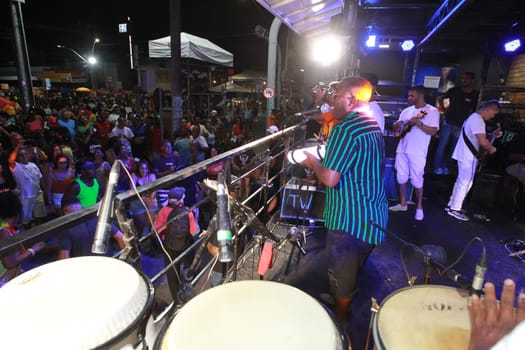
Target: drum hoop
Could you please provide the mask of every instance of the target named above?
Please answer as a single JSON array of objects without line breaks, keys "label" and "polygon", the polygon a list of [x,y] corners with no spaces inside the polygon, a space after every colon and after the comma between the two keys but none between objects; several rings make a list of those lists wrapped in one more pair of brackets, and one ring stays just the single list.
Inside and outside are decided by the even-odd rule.
[{"label": "drum hoop", "polygon": [[104,343],[94,348],[96,350],[108,349],[112,347],[128,337],[130,335],[136,330],[138,330],[138,343],[136,344],[132,344],[134,347],[139,343],[145,338],[145,332],[148,318],[151,314],[154,298],[154,288],[152,283],[150,279],[141,271],[134,269],[144,281],[148,292],[148,296],[146,302],[141,311],[133,321],[117,335],[110,339]]}]

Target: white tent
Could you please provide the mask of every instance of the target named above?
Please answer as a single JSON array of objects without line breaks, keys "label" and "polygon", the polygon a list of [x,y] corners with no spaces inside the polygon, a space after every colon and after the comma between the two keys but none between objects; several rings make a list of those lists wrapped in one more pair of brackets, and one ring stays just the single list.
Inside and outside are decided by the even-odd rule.
[{"label": "white tent", "polygon": [[[233,67],[233,54],[223,49],[217,45],[206,39],[193,35],[187,33],[181,32],[181,57],[194,59],[224,66]],[[169,36],[168,36],[154,40],[149,40],[148,45],[150,58],[171,58],[171,37]]]}]

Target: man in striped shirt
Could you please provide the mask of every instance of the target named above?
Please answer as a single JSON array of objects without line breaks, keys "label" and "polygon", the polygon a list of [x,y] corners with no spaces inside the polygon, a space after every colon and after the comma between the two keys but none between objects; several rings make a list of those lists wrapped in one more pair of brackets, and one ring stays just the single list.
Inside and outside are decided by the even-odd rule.
[{"label": "man in striped shirt", "polygon": [[333,117],[341,120],[333,129],[327,145],[326,155],[322,163],[313,156],[306,152],[307,158],[302,164],[313,169],[320,183],[326,185],[326,204],[324,212],[325,226],[327,230],[327,246],[330,252],[330,259],[328,271],[331,292],[334,297],[335,311],[336,317],[343,322],[348,321],[348,310],[355,292],[358,273],[375,246],[382,243],[384,238],[383,232],[371,225],[371,221],[386,228],[388,217],[388,204],[383,185],[385,147],[380,128],[372,115],[356,111],[366,110],[366,106],[371,95],[372,85],[364,78],[346,78],[337,85],[334,101]]}]

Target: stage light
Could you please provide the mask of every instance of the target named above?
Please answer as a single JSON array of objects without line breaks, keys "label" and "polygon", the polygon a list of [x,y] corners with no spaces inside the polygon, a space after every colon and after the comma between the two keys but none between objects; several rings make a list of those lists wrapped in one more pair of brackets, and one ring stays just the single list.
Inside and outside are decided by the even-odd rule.
[{"label": "stage light", "polygon": [[313,46],[313,60],[320,63],[325,66],[330,64],[334,62],[339,59],[343,51],[343,47],[342,40],[334,36],[327,36],[329,37],[320,38]]},{"label": "stage light", "polygon": [[519,39],[515,39],[504,44],[505,50],[507,52],[512,52],[516,51],[520,46],[521,48],[521,40]]},{"label": "stage light", "polygon": [[388,44],[379,44],[378,47],[382,49],[386,49],[390,48],[390,45]]},{"label": "stage light", "polygon": [[369,35],[368,38],[365,43],[367,47],[372,48],[376,46],[376,35]]},{"label": "stage light", "polygon": [[401,47],[403,51],[411,51],[415,46],[415,44],[413,40],[405,40],[401,43]]}]

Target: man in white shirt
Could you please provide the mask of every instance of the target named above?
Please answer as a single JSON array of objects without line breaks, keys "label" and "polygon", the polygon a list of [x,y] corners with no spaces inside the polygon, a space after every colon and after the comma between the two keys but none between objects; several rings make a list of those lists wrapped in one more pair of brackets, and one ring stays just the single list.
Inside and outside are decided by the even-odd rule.
[{"label": "man in white shirt", "polygon": [[[469,217],[462,212],[462,208],[464,200],[469,191],[472,186],[478,162],[477,156],[480,151],[486,151],[490,154],[496,153],[496,149],[486,137],[486,127],[485,122],[495,117],[502,110],[497,100],[492,100],[487,102],[476,112],[471,114],[464,123],[460,133],[459,138],[451,158],[458,160],[458,175],[446,209],[449,215],[454,217],[459,220],[468,221]],[[466,143],[465,138],[469,141],[471,147]]]},{"label": "man in white shirt", "polygon": [[415,190],[416,196],[416,210],[415,219],[420,221],[424,219],[423,205],[423,180],[428,148],[431,138],[438,131],[439,127],[440,116],[438,110],[425,102],[425,97],[426,89],[422,86],[416,86],[409,89],[408,98],[408,103],[412,105],[404,109],[400,115],[399,120],[394,123],[394,129],[399,130],[401,138],[396,151],[395,167],[397,174],[397,181],[399,185],[400,197],[400,203],[389,208],[390,211],[407,211],[407,185],[409,178]]},{"label": "man in white shirt", "polygon": [[113,128],[110,134],[111,137],[119,137],[120,141],[125,148],[127,153],[130,157],[132,154],[131,145],[131,141],[135,136],[131,129],[125,125],[126,121],[124,117],[119,117],[117,126]]}]

